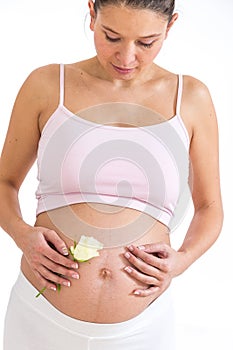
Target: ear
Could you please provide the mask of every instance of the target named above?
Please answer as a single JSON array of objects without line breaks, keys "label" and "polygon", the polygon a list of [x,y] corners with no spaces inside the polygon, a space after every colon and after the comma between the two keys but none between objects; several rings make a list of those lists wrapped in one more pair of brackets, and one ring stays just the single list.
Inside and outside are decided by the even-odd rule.
[{"label": "ear", "polygon": [[88,0],[88,5],[90,13],[91,20],[90,24],[90,28],[93,32],[94,29],[94,26],[96,14],[94,9],[94,5],[93,0]]},{"label": "ear", "polygon": [[166,32],[166,37],[165,37],[166,39],[171,28],[174,24],[175,22],[178,18],[178,13],[174,13],[169,23],[168,24]]}]

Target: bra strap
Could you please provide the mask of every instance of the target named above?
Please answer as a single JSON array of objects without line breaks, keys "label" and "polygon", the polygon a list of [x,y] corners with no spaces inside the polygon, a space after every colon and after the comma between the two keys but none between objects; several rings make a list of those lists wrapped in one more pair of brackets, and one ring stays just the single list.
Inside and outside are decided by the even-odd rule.
[{"label": "bra strap", "polygon": [[180,115],[181,104],[183,89],[183,78],[182,74],[179,74],[178,77],[178,89],[177,96],[176,111],[176,115]]},{"label": "bra strap", "polygon": [[65,74],[64,69],[64,64],[60,64],[60,98],[59,105],[62,106],[63,106],[64,102],[64,72]]}]

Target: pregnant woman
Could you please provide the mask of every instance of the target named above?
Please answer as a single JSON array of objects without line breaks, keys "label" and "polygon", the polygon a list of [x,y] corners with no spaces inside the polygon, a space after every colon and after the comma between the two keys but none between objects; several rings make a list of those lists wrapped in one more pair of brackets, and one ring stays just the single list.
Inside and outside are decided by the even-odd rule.
[{"label": "pregnant woman", "polygon": [[[69,64],[54,64],[38,68],[28,76],[17,96],[2,153],[0,167],[0,187],[1,199],[0,224],[23,252],[20,274],[12,290],[5,320],[4,350],[58,350],[66,348],[101,350],[170,350],[175,348],[173,314],[169,287],[173,278],[181,274],[215,242],[221,230],[223,215],[220,190],[218,156],[218,132],[215,112],[208,90],[204,84],[193,77],[174,74],[156,65],[154,61],[178,15],[174,11],[174,0],[150,0],[146,1],[128,0],[89,0],[90,27],[94,34],[96,56],[81,62]],[[36,159],[38,168],[37,209],[35,226],[29,225],[23,220],[17,194],[27,173]],[[103,248],[98,251],[98,255],[85,261],[74,261],[69,250],[83,235],[99,241]],[[194,214],[182,245],[177,251],[171,247],[169,235],[181,221],[189,201],[189,193],[194,207]]]}]

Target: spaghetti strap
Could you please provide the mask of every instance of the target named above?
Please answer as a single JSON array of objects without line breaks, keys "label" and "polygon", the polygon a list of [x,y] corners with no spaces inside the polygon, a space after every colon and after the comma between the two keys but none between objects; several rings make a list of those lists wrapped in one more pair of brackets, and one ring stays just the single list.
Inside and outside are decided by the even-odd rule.
[{"label": "spaghetti strap", "polygon": [[181,104],[183,89],[183,78],[182,74],[179,74],[178,77],[178,89],[177,96],[176,111],[176,115],[180,115]]},{"label": "spaghetti strap", "polygon": [[62,106],[63,106],[64,102],[64,64],[60,64],[60,98],[59,105]]}]

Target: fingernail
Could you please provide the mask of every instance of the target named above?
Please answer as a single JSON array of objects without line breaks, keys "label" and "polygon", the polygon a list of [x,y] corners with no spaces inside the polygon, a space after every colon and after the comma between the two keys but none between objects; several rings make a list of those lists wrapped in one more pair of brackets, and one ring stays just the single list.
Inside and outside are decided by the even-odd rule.
[{"label": "fingernail", "polygon": [[126,267],[123,269],[129,273],[133,272],[131,271],[133,270],[129,267]]},{"label": "fingernail", "polygon": [[63,248],[62,249],[63,255],[68,255],[69,254],[67,248],[65,247]]},{"label": "fingernail", "polygon": [[74,274],[71,276],[75,279],[79,279],[79,275],[78,274]]},{"label": "fingernail", "polygon": [[70,287],[70,282],[69,281],[65,281],[61,283],[64,284],[62,285],[69,287]]},{"label": "fingernail", "polygon": [[78,269],[78,264],[76,263],[75,262],[72,266],[72,268],[77,269]]},{"label": "fingernail", "polygon": [[132,246],[128,246],[128,249],[132,252],[134,249],[135,248],[131,245]]},{"label": "fingernail", "polygon": [[134,293],[132,294],[139,295],[140,295],[140,291],[134,291]]},{"label": "fingernail", "polygon": [[131,254],[130,256],[130,253],[126,252],[125,255],[125,256],[127,259],[130,258]]},{"label": "fingernail", "polygon": [[138,246],[138,249],[143,250],[147,249],[144,247],[146,246],[141,245],[143,246]]},{"label": "fingernail", "polygon": [[52,286],[51,285],[50,290],[56,291],[56,287]]}]

